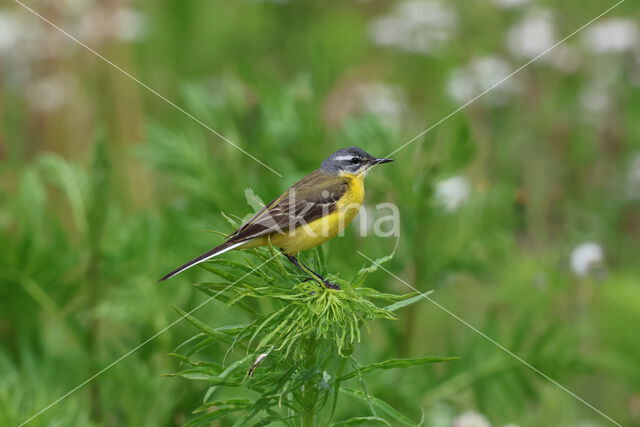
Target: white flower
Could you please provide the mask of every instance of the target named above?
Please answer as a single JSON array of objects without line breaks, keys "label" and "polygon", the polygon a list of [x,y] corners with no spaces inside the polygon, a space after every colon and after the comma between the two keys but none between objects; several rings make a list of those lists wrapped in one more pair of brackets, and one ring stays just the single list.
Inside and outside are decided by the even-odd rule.
[{"label": "white flower", "polygon": [[406,100],[406,94],[401,87],[374,81],[350,82],[346,85],[339,85],[328,95],[323,108],[326,121],[333,124],[339,124],[347,118],[360,113],[366,112],[376,115],[380,121],[392,128],[399,128],[407,113]]},{"label": "white flower", "polygon": [[396,47],[414,53],[431,54],[438,50],[450,39],[457,20],[456,15],[448,4],[435,0],[424,1],[410,0],[398,4],[391,14],[376,19],[371,25],[370,34],[374,42],[380,45]]},{"label": "white flower", "polygon": [[391,86],[380,83],[372,83],[360,86],[357,90],[361,110],[370,112],[378,116],[383,122],[392,127],[399,127],[406,110],[405,105],[405,95],[402,89],[396,86]]},{"label": "white flower", "polygon": [[501,7],[506,8],[513,8],[521,6],[529,2],[529,0],[493,0],[494,3]]},{"label": "white flower", "polygon": [[586,89],[579,95],[579,102],[581,107],[584,111],[593,115],[601,115],[610,110],[613,101],[607,85],[595,82],[592,84],[588,85]]},{"label": "white flower", "polygon": [[83,40],[88,40],[94,43],[98,43],[110,38],[114,38],[122,41],[129,42],[134,41],[144,36],[146,29],[146,22],[145,17],[141,12],[128,8],[121,7],[114,10],[110,10],[103,8],[95,8],[85,15],[83,19],[80,23],[80,32]]},{"label": "white flower", "polygon": [[582,63],[581,53],[576,49],[567,43],[564,43],[557,46],[539,59],[543,60],[560,71],[568,73],[573,73],[579,71]]},{"label": "white flower", "polygon": [[604,252],[602,248],[598,243],[591,242],[587,242],[579,245],[574,248],[571,254],[570,261],[571,268],[576,275],[581,276],[587,276],[595,270],[602,266],[604,261]]},{"label": "white flower", "polygon": [[442,206],[447,212],[454,212],[467,201],[470,195],[470,185],[467,179],[463,176],[453,176],[453,177],[440,181],[436,183],[435,194],[435,198],[438,204]]},{"label": "white flower", "polygon": [[523,19],[508,30],[506,42],[507,48],[512,55],[528,59],[533,59],[547,50],[556,43],[556,35],[551,17],[551,13],[545,10],[535,10],[528,13]]},{"label": "white flower", "polygon": [[30,105],[34,110],[44,112],[49,112],[60,108],[70,96],[71,92],[75,90],[75,79],[69,75],[60,73],[55,75],[36,80],[28,84],[26,97]]},{"label": "white flower", "polygon": [[500,104],[504,102],[506,95],[516,90],[515,82],[511,78],[505,79],[512,71],[508,63],[504,60],[498,57],[492,56],[486,56],[472,60],[470,64],[463,68],[454,69],[447,83],[447,90],[451,98],[461,104],[466,103],[486,90],[491,89],[485,96],[491,101],[496,104]]},{"label": "white flower", "polygon": [[6,12],[0,12],[0,52],[11,48],[15,45],[19,37],[20,29],[20,25],[16,18],[13,14]]},{"label": "white flower", "polygon": [[117,39],[124,41],[134,41],[142,37],[146,31],[146,22],[144,14],[133,9],[127,8],[118,8],[114,14],[114,32]]},{"label": "white flower", "polygon": [[610,18],[594,24],[587,29],[583,39],[586,45],[593,51],[598,53],[630,51],[637,47],[640,40],[640,33],[635,22],[629,19],[619,18]]},{"label": "white flower", "polygon": [[491,427],[491,425],[487,418],[483,415],[477,412],[472,411],[468,411],[460,415],[453,420],[453,427]]},{"label": "white flower", "polygon": [[616,61],[593,61],[589,65],[588,70],[589,76],[583,83],[584,88],[578,98],[579,104],[583,111],[588,113],[585,117],[587,125],[598,125],[602,123],[603,115],[611,110],[614,104],[614,99],[615,87],[619,83],[620,79],[624,79],[624,74]]},{"label": "white flower", "polygon": [[14,65],[28,67],[31,61],[45,58],[49,58],[57,56],[69,49],[69,46],[76,46],[68,38],[49,26],[41,23],[37,18],[22,9],[18,9],[12,13],[0,13],[0,51],[3,55],[3,59],[8,59]]},{"label": "white flower", "polygon": [[320,388],[326,390],[330,390],[330,385],[329,383],[331,379],[331,375],[326,371],[323,371],[322,375],[322,379],[318,384],[318,388]]}]

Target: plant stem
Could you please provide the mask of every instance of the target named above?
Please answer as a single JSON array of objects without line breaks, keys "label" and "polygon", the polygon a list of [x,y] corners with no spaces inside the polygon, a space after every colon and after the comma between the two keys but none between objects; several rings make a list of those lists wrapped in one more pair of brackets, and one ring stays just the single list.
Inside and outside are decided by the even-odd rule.
[{"label": "plant stem", "polygon": [[315,425],[315,415],[312,410],[305,410],[302,415],[303,419],[302,420],[302,425],[305,427],[314,427]]},{"label": "plant stem", "polygon": [[[315,381],[311,380],[304,385],[303,396],[304,407],[302,413],[302,427],[314,427],[316,424],[315,419],[316,413],[317,391]],[[317,343],[315,338],[309,338],[306,350],[306,357],[304,363],[305,369],[315,369]]]}]

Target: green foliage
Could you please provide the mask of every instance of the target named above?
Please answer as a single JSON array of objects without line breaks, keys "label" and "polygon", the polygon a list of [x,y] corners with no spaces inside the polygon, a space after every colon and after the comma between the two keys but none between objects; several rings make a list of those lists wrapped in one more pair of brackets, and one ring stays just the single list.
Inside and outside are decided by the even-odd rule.
[{"label": "green foliage", "polygon": [[[224,217],[243,218],[258,206],[245,195],[269,200],[318,165],[323,156],[347,144],[361,146],[376,155],[388,155],[424,130],[438,124],[392,156],[396,162],[368,176],[365,205],[376,214],[376,203],[394,202],[401,212],[400,239],[357,235],[351,225],[345,236],[322,245],[330,271],[347,280],[364,313],[374,304],[398,318],[367,321],[342,337],[326,323],[292,335],[292,345],[276,319],[264,318],[290,304],[302,316],[312,316],[330,303],[327,294],[307,295],[305,277],[270,283],[271,275],[251,274],[188,317],[208,329],[189,341],[194,327],[184,320],[157,336],[27,425],[183,425],[209,387],[206,381],[178,381],[158,376],[176,367],[166,353],[184,342],[176,351],[200,367],[213,364],[208,377],[241,386],[215,386],[206,400],[220,402],[194,415],[223,410],[222,426],[236,421],[262,394],[244,388],[268,372],[266,366],[287,351],[292,358],[301,341],[338,339],[343,355],[353,352],[330,382],[350,374],[341,386],[332,420],[347,425],[416,423],[424,413],[424,425],[453,425],[463,411],[481,412],[492,425],[516,424],[522,426],[602,424],[601,416],[420,296],[397,301],[357,292],[365,286],[382,294],[402,294],[411,290],[381,270],[377,274],[358,273],[363,259],[357,250],[374,259],[390,252],[398,241],[394,257],[384,267],[625,426],[639,424],[640,348],[633,325],[639,324],[640,252],[638,154],[640,152],[640,96],[637,51],[597,52],[589,44],[596,25],[622,23],[638,28],[639,2],[626,1],[504,83],[512,88],[503,99],[490,93],[450,116],[461,104],[451,97],[452,79],[480,58],[514,71],[528,60],[511,49],[512,29],[522,28],[525,18],[547,16],[557,40],[569,34],[607,8],[601,1],[519,2],[418,0],[409,4],[442,7],[456,18],[443,49],[420,53],[378,43],[370,36],[378,19],[391,16],[404,2],[312,2],[312,1],[32,2],[31,7],[284,176],[282,179],[149,91],[52,29],[14,2],[0,9],[0,425],[18,425],[197,306],[271,254],[230,253],[208,266],[222,275],[194,268],[158,287],[156,280],[172,268],[220,243],[221,237],[202,230],[225,230]],[[571,251],[579,242],[594,241],[603,246],[604,266],[598,275],[578,276],[570,268]],[[459,355],[462,359],[430,368],[382,369],[354,374],[379,363],[419,359],[422,354]],[[441,182],[451,177],[464,177],[469,197],[453,211],[442,205]],[[137,39],[119,38],[120,18],[127,22],[142,16],[141,35]],[[274,347],[251,379],[246,375],[258,355]],[[325,268],[321,253],[310,255],[315,268]],[[266,420],[279,418],[287,408],[259,415]],[[267,287],[280,296],[279,300],[254,290]],[[405,417],[386,413],[382,401]],[[332,393],[321,415],[333,409]],[[111,24],[102,26],[83,25],[94,20]],[[354,325],[353,318],[342,316],[343,325]]]},{"label": "green foliage", "polygon": [[[223,302],[226,307],[236,307],[248,313],[250,322],[213,328],[189,314],[178,311],[200,331],[190,338],[173,355],[187,368],[169,375],[207,382],[209,386],[202,405],[194,411],[195,416],[186,425],[200,425],[238,412],[236,426],[259,420],[257,426],[279,421],[289,425],[315,425],[321,419],[326,423],[331,422],[341,392],[370,403],[372,416],[358,417],[339,422],[334,425],[349,425],[372,421],[391,424],[375,412],[379,409],[393,420],[412,425],[409,419],[380,399],[368,395],[364,386],[363,375],[377,370],[402,369],[453,360],[458,358],[429,357],[388,360],[359,367],[352,357],[354,347],[362,340],[361,329],[375,319],[388,320],[395,319],[394,311],[417,301],[421,295],[412,294],[396,295],[361,286],[368,274],[390,258],[379,259],[370,267],[361,269],[351,282],[331,276],[331,280],[341,285],[342,290],[327,289],[320,283],[300,276],[300,272],[282,264],[283,257],[271,250],[256,249],[241,263],[215,259],[202,266],[225,281],[199,283],[197,287],[212,298]],[[194,360],[212,345],[225,348],[224,360],[215,362]],[[243,395],[257,395],[257,399],[220,399],[227,388],[239,388],[245,391]],[[343,384],[354,377],[362,382],[362,391],[348,389]],[[318,250],[315,258],[317,270],[325,270]],[[345,373],[346,365],[352,365],[352,370]]]}]

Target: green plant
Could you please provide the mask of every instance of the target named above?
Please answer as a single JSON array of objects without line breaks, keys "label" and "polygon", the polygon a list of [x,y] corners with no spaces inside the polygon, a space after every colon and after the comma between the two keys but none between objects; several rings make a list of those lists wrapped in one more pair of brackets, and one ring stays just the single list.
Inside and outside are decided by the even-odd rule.
[{"label": "green plant", "polygon": [[[360,366],[353,355],[354,348],[362,339],[361,329],[369,322],[376,319],[389,320],[395,318],[394,312],[423,298],[421,294],[413,293],[401,295],[379,292],[363,285],[366,277],[392,256],[379,259],[372,266],[361,269],[351,281],[332,276],[332,280],[342,287],[341,291],[331,290],[307,278],[283,263],[273,248],[251,250],[243,263],[221,259],[216,259],[202,266],[224,281],[200,283],[195,286],[212,298],[244,311],[249,316],[246,323],[213,327],[180,310],[183,316],[198,329],[199,333],[186,341],[173,354],[186,368],[170,375],[206,382],[209,386],[200,405],[187,425],[199,425],[233,414],[237,417],[235,425],[244,425],[249,422],[265,425],[276,422],[292,425],[314,426],[319,424],[348,425],[367,423],[415,425],[413,421],[382,400],[368,394],[364,375],[377,370],[406,368],[457,359],[449,357],[429,357],[396,359]],[[337,405],[341,395],[365,402],[371,413],[335,422]],[[227,353],[223,361],[197,360],[207,348],[215,345],[225,346]],[[327,271],[321,251],[316,250],[310,260],[319,271]],[[244,390],[239,399],[233,394],[234,390]],[[346,387],[351,380],[356,381],[357,388]]]}]

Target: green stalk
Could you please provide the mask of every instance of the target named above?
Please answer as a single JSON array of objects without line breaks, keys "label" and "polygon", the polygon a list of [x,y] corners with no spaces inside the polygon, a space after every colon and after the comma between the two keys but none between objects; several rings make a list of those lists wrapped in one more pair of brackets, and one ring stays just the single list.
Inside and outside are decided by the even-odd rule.
[{"label": "green stalk", "polygon": [[[316,424],[316,415],[317,389],[313,379],[305,384],[304,388],[302,401],[304,405],[302,413],[302,423],[303,427],[314,427]],[[317,341],[314,337],[310,337],[307,343],[306,354],[304,364],[307,369],[315,369],[316,357]]]}]

